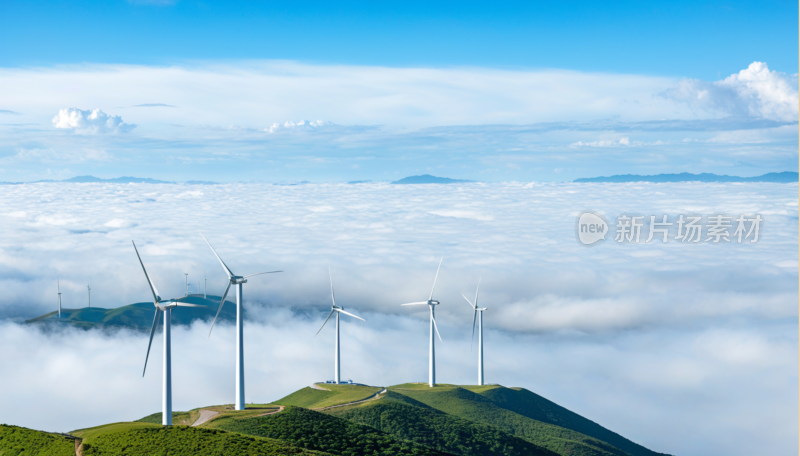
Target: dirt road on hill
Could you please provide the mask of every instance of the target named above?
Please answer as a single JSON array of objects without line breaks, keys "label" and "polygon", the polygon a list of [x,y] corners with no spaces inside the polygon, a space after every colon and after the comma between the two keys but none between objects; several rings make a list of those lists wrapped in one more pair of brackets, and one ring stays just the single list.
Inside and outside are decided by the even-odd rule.
[{"label": "dirt road on hill", "polygon": [[384,389],[365,399],[348,403],[313,409],[313,410],[320,411],[341,407],[362,403],[373,400],[377,399],[381,395],[387,392],[386,387]]}]

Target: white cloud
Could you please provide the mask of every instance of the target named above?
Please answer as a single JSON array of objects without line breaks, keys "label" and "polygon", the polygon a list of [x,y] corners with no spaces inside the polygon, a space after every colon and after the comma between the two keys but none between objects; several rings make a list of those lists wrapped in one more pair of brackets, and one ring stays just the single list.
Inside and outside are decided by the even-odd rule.
[{"label": "white cloud", "polygon": [[321,120],[312,121],[299,120],[298,122],[288,121],[281,123],[273,123],[270,127],[262,130],[271,133],[275,133],[276,131],[288,129],[311,129],[322,126],[330,125],[333,123]]},{"label": "white cloud", "polygon": [[130,124],[125,124],[120,116],[110,116],[99,109],[89,110],[82,110],[75,108],[64,108],[59,110],[58,114],[52,119],[52,123],[55,128],[64,129],[69,129],[78,133],[87,134],[126,133],[137,126]]},{"label": "white cloud", "polygon": [[590,147],[611,147],[630,146],[631,142],[629,137],[622,137],[618,139],[599,140],[593,141],[579,141],[571,144],[570,146],[573,147],[587,146]]},{"label": "white cloud", "polygon": [[766,63],[755,61],[745,69],[722,80],[710,82],[693,79],[684,79],[674,87],[664,92],[667,97],[685,102],[694,107],[728,116],[747,116],[782,121],[798,121],[798,80],[796,74],[791,76],[775,71],[770,71]]}]

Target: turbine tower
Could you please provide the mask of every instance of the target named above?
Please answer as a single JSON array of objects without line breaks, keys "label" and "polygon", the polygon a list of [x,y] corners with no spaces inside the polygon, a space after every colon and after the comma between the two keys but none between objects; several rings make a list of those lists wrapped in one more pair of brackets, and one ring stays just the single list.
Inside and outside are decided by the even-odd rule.
[{"label": "turbine tower", "polygon": [[134,248],[147,280],[154,298],[155,313],[148,346],[142,377],[144,377],[154,334],[158,323],[159,312],[163,312],[164,316],[163,321],[164,326],[163,361],[162,407],[162,425],[172,425],[172,389],[171,366],[171,309],[178,306],[185,307],[207,307],[201,305],[191,304],[174,300],[162,301],[153,283],[147,273],[134,242],[132,241]]},{"label": "turbine tower", "polygon": [[237,328],[236,351],[236,387],[235,410],[245,410],[245,404],[244,359],[243,352],[243,336],[242,285],[247,282],[247,278],[257,275],[282,272],[283,271],[273,271],[256,273],[245,276],[236,276],[221,259],[213,248],[208,240],[200,233],[203,238],[207,243],[221,264],[225,272],[229,278],[229,282],[221,300],[219,308],[211,327],[208,338],[210,338],[211,332],[225,302],[225,299],[232,284],[236,286],[236,301],[237,311],[236,324]]},{"label": "turbine tower", "polygon": [[87,284],[87,290],[88,296],[87,294],[88,303],[88,307],[91,307],[91,289],[89,284]]},{"label": "turbine tower", "polygon": [[204,299],[207,299],[207,292],[206,294],[207,286],[207,281],[205,269],[204,270]]},{"label": "turbine tower", "polygon": [[62,293],[60,291],[60,280],[57,281],[58,295],[58,318],[61,318],[61,295]]},{"label": "turbine tower", "polygon": [[480,283],[480,278],[478,284],[473,304],[462,292],[462,296],[465,298],[472,308],[474,312],[473,317],[473,325],[472,340],[474,340],[476,320],[477,316],[478,334],[478,346],[478,385],[484,385],[483,347],[482,326],[482,313],[488,308],[478,308],[478,295]]},{"label": "turbine tower", "polygon": [[331,287],[332,307],[330,313],[321,327],[315,335],[318,335],[319,333],[333,314],[336,313],[336,327],[334,368],[335,374],[335,378],[334,380],[336,384],[340,384],[340,335],[339,314],[342,313],[366,322],[366,320],[351,313],[344,311],[343,307],[336,306],[334,291],[332,283],[332,278],[330,268],[329,269],[329,275]]},{"label": "turbine tower", "polygon": [[434,335],[434,329],[441,342],[442,340],[435,322],[434,310],[434,306],[440,304],[439,301],[432,299],[433,294],[440,267],[443,259],[442,257],[438,266],[431,293],[427,301],[402,304],[402,306],[421,305],[428,305],[430,310],[430,335],[429,358],[429,386],[434,387],[436,383],[435,372],[435,358]]},{"label": "turbine tower", "polygon": [[183,273],[185,274],[186,282],[186,291],[185,296],[187,296],[188,298],[189,293],[189,289],[188,284],[189,286],[188,279],[188,273]]}]

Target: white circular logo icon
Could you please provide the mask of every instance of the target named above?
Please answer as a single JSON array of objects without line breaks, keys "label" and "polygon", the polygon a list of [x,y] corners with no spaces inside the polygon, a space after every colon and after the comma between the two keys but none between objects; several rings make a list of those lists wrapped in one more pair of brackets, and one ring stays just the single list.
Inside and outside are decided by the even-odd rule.
[{"label": "white circular logo icon", "polygon": [[599,242],[604,241],[609,229],[608,225],[602,216],[590,211],[586,211],[580,214],[576,228],[577,232],[577,237],[580,243],[588,246]]}]

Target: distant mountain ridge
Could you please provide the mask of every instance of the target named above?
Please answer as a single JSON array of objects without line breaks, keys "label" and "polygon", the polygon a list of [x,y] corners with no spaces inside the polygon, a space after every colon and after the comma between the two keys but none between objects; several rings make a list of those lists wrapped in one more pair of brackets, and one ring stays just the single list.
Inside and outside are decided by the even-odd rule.
[{"label": "distant mountain ridge", "polygon": [[450,178],[433,176],[428,174],[423,174],[425,175],[411,176],[396,181],[390,182],[393,184],[439,184],[462,183],[469,183],[475,181],[468,180],[454,179]]},{"label": "distant mountain ridge", "polygon": [[632,174],[595,177],[593,178],[580,178],[572,181],[578,183],[618,183],[641,182],[666,183],[671,182],[758,182],[787,183],[798,182],[798,172],[790,172],[768,173],[760,176],[750,177],[745,177],[721,175],[710,173],[693,174],[684,172],[677,174],[639,175]]}]

